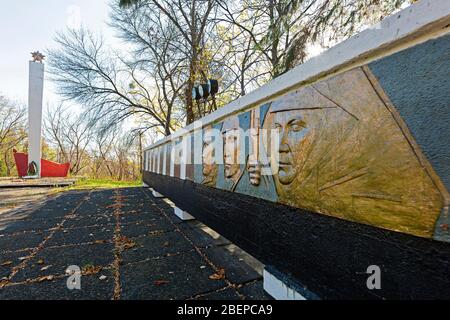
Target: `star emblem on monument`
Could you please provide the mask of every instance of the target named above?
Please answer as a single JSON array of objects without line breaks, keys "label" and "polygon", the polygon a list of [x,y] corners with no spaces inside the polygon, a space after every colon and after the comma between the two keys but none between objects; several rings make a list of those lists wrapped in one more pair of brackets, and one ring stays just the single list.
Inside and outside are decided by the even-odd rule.
[{"label": "star emblem on monument", "polygon": [[33,61],[34,62],[38,62],[42,63],[45,57],[45,55],[44,55],[40,52],[38,51],[36,51],[31,53]]}]

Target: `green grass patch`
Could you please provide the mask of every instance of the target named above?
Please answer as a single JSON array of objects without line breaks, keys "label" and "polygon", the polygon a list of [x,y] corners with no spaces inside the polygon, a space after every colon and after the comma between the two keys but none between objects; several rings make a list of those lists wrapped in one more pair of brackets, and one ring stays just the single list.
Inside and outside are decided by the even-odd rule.
[{"label": "green grass patch", "polygon": [[116,188],[135,187],[142,186],[142,181],[138,180],[139,181],[119,181],[104,179],[96,179],[80,178],[74,186],[69,187],[69,190],[78,189],[103,189],[103,188],[107,189]]}]

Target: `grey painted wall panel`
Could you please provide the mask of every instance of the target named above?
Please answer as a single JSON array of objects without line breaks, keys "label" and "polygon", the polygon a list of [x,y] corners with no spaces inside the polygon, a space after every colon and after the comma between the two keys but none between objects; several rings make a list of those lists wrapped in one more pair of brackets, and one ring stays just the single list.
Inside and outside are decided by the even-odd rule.
[{"label": "grey painted wall panel", "polygon": [[449,191],[450,189],[450,34],[397,53],[368,65],[400,114],[419,145]]}]

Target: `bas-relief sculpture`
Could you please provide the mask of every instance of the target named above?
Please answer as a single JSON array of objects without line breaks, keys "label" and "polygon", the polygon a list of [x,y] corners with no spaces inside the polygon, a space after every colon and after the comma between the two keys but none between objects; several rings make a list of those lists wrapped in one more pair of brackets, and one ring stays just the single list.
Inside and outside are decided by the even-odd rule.
[{"label": "bas-relief sculpture", "polygon": [[[252,196],[348,220],[424,237],[432,237],[435,224],[444,205],[443,198],[433,181],[421,164],[416,154],[381,97],[386,96],[379,93],[368,67],[357,68],[286,94],[270,102],[240,114],[227,117],[221,122],[206,126],[200,131],[202,146],[201,150],[195,149],[192,141],[190,160],[197,151],[203,164],[193,166],[193,173],[186,178],[205,185]],[[275,129],[278,133],[278,141],[272,141],[270,134],[264,140],[260,132]],[[174,176],[179,178],[179,164],[171,164],[167,155],[166,174],[170,172],[170,165],[174,166]],[[277,154],[271,154],[270,144],[277,144]],[[219,132],[220,137],[214,137],[213,129]],[[223,163],[217,163],[216,158],[223,158]],[[170,143],[165,151],[170,155]],[[242,136],[242,130],[250,133]]]},{"label": "bas-relief sculpture", "polygon": [[[263,117],[258,107],[247,112],[250,127],[258,130],[250,132],[249,141],[240,141],[238,132],[242,125],[238,116],[231,116],[222,122],[223,151],[224,165],[203,164],[204,184],[227,190],[246,194],[344,219],[425,237],[431,237],[436,220],[443,206],[441,195],[419,161],[410,145],[366,75],[367,69],[357,68],[334,77],[289,93],[271,102]],[[279,131],[278,156],[270,154],[270,137],[264,144],[258,134],[260,122],[263,129],[274,129]],[[261,165],[259,157],[263,153],[269,157],[273,175],[261,175]],[[246,165],[240,165],[237,160],[245,152]],[[213,151],[209,150],[202,160],[210,157]],[[212,141],[204,139],[204,147]],[[211,127],[204,128],[204,135]]]},{"label": "bas-relief sculpture", "polygon": [[225,188],[234,192],[244,172],[241,166],[242,161],[239,160],[242,156],[243,143],[245,143],[241,138],[240,131],[239,133],[240,127],[239,118],[236,116],[231,116],[224,121],[222,125],[223,149],[223,170],[224,178],[223,183],[225,184]]},{"label": "bas-relief sculpture", "polygon": [[213,145],[214,141],[214,137],[212,133],[212,126],[208,126],[203,129],[202,164],[202,170],[203,178],[201,183],[208,186],[215,187],[217,182],[217,173],[218,167],[214,160],[215,155]]},{"label": "bas-relief sculpture", "polygon": [[273,104],[268,124],[284,130],[280,143],[280,169],[275,178],[280,202],[350,220],[422,236],[431,236],[436,219],[443,205],[441,196],[430,178],[424,170],[405,137],[361,68],[358,68],[314,85],[302,89]]},{"label": "bas-relief sculpture", "polygon": [[[272,175],[262,175],[262,165],[265,163],[269,164],[268,158],[263,148],[260,148],[262,140],[259,131],[261,126],[260,117],[260,113],[267,113],[267,108],[256,108],[248,112],[227,118],[222,123],[205,127],[203,131],[202,168],[203,179],[201,180],[203,184],[230,191],[258,197],[272,201],[277,201],[275,186]],[[213,129],[220,131],[220,137],[213,137]],[[223,159],[220,164],[216,164],[216,156]],[[244,131],[249,132],[248,136],[245,136]],[[261,163],[261,159],[266,160]]]}]

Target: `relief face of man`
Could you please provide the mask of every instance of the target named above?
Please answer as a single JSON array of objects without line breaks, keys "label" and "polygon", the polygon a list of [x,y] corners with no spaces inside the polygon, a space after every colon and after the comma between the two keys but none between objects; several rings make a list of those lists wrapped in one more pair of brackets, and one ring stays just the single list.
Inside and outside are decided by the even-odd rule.
[{"label": "relief face of man", "polygon": [[240,156],[240,137],[239,122],[237,117],[225,120],[222,130],[223,140],[224,171],[224,173],[226,178],[235,180],[235,178],[239,176],[241,170],[239,162]]},{"label": "relief face of man", "polygon": [[209,128],[205,129],[203,138],[202,161],[203,166],[202,168],[202,172],[205,177],[209,177],[209,176],[213,175],[215,167],[214,158],[214,148],[213,141],[212,130],[209,126]]},{"label": "relief face of man", "polygon": [[225,177],[229,179],[238,174],[240,170],[240,166],[238,162],[239,156],[239,129],[232,129],[224,132],[224,159]]},{"label": "relief face of man", "polygon": [[325,120],[325,110],[330,110],[335,108],[334,104],[320,96],[314,88],[310,87],[305,87],[273,102],[270,111],[271,127],[276,130],[278,140],[277,149],[272,151],[272,164],[276,175],[276,179],[280,185],[290,185],[294,180],[299,179],[299,175],[306,173],[308,160],[314,149],[314,143],[322,133],[321,128],[327,120]]},{"label": "relief face of man", "polygon": [[278,137],[279,141],[278,148],[278,179],[281,184],[287,185],[293,182],[301,170],[311,147],[311,130],[308,126],[307,121],[307,116],[304,111],[297,110],[293,111],[274,112],[274,127],[278,132]]}]

